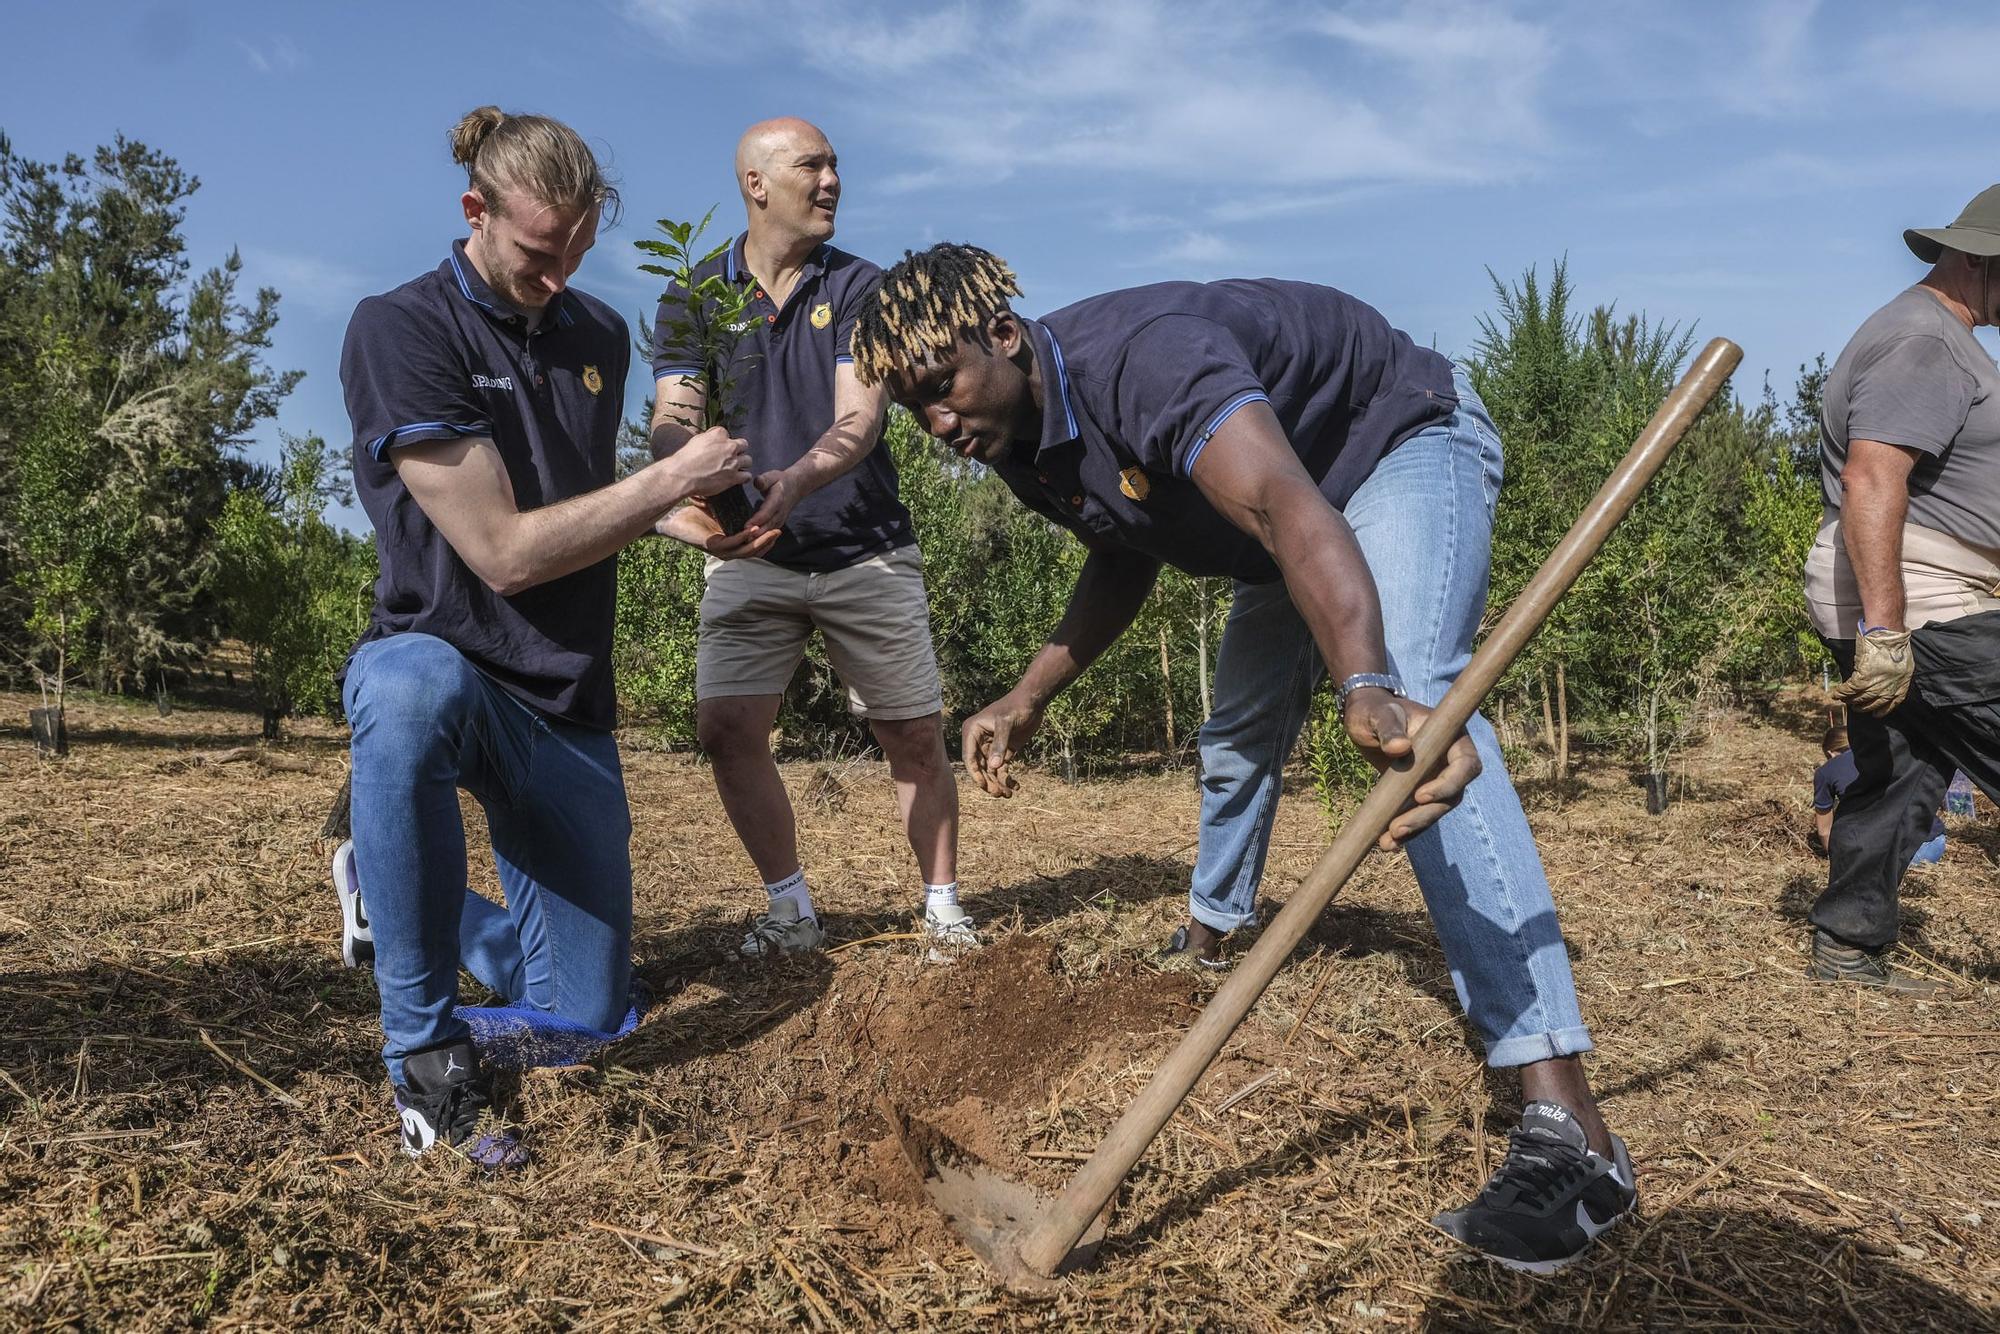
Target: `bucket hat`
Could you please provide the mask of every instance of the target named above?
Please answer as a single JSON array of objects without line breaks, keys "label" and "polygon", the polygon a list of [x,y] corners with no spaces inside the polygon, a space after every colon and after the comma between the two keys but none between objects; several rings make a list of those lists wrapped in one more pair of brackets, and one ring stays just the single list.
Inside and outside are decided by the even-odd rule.
[{"label": "bucket hat", "polygon": [[1967,204],[1957,219],[1948,227],[1936,229],[1906,229],[1902,237],[1913,253],[1926,263],[1936,263],[1944,248],[1975,256],[1989,257],[2000,254],[2000,184],[1983,191]]}]

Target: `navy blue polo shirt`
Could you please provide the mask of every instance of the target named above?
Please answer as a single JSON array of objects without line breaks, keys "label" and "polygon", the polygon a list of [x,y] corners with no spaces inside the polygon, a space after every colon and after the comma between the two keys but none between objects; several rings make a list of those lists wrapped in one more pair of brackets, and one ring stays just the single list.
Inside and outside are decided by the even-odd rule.
[{"label": "navy blue polo shirt", "polygon": [[1814,790],[1813,805],[1815,810],[1821,812],[1832,811],[1848,787],[1859,779],[1858,767],[1851,750],[1843,750],[1815,769],[1813,778]]},{"label": "navy blue polo shirt", "polygon": [[[782,308],[758,289],[751,326],[740,338],[728,374],[709,380],[736,379],[724,417],[731,431],[749,441],[755,474],[787,468],[801,458],[834,423],[835,366],[852,361],[849,349],[853,326],[881,278],[877,265],[823,243],[809,260]],[[782,566],[813,572],[834,570],[915,541],[910,516],[899,499],[894,463],[879,439],[857,466],[804,499],[793,509],[767,559]],[[657,316],[653,352],[655,381],[704,374],[697,349],[673,337],[669,329],[677,300],[671,290]],[[738,236],[724,253],[695,271],[696,282],[719,273],[732,283],[755,281],[744,258],[745,236]]]},{"label": "navy blue polo shirt", "polygon": [[354,474],[358,495],[375,528],[380,569],[370,621],[361,643],[399,633],[422,632],[447,640],[501,687],[531,706],[577,724],[608,730],[616,722],[611,653],[615,597],[615,558],[506,597],[492,590],[460,560],[405,488],[394,467],[393,450],[415,442],[462,436],[490,438],[503,461],[518,507],[525,511],[565,500],[612,482],[631,342],[626,321],[606,304],[570,288],[551,302],[535,330],[485,284],[459,242],[439,269],[358,305],[348,325],[340,374],[353,430]]},{"label": "navy blue polo shirt", "polygon": [[1039,442],[1019,442],[994,469],[1022,501],[1092,545],[1134,549],[1190,573],[1270,583],[1280,572],[1262,545],[1217,512],[1191,479],[1192,465],[1227,418],[1251,402],[1267,402],[1310,476],[1335,509],[1342,508],[1384,455],[1418,431],[1449,416],[1458,404],[1448,360],[1393,328],[1372,307],[1336,289],[1298,282],[1263,279],[1163,283],[1090,298],[1025,324],[1033,339],[1044,382],[1043,428]]},{"label": "navy blue polo shirt", "polygon": [[[1814,789],[1813,806],[1815,811],[1823,813],[1834,810],[1848,788],[1860,779],[1858,765],[1851,749],[1842,751],[1815,769],[1813,779]],[[1934,814],[1925,842],[1947,833],[1947,829],[1940,817]]]}]

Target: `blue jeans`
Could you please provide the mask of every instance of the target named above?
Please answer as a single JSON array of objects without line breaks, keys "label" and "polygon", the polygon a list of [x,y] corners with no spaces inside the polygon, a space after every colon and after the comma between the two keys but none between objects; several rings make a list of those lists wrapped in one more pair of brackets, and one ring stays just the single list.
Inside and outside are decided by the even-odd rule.
[{"label": "blue jeans", "polygon": [[[1527,823],[1489,723],[1476,714],[1467,727],[1484,768],[1453,812],[1405,845],[1463,1006],[1495,1066],[1515,1066],[1590,1050],[1549,888]],[[1498,433],[1462,371],[1454,371],[1460,404],[1450,418],[1415,435],[1385,457],[1344,508],[1378,586],[1390,667],[1415,701],[1434,707],[1468,662],[1487,594],[1492,526],[1502,467]],[[1193,918],[1219,931],[1252,921],[1284,767],[1310,709],[1310,695],[1325,668],[1309,629],[1280,583],[1239,586],[1218,655],[1213,712],[1201,730],[1201,824],[1190,906]]]},{"label": "blue jeans", "polygon": [[[510,1004],[530,1006],[606,1033],[617,1030],[629,1007],[632,906],[629,809],[613,736],[548,717],[504,692],[444,639],[406,632],[362,645],[350,660],[343,700],[352,728],[352,820],[357,870],[373,931],[385,1059],[391,1080],[401,1084],[404,1056],[468,1035],[466,1022],[453,1014],[461,965]],[[468,890],[466,840],[457,793],[468,790],[485,810],[506,908]]]}]

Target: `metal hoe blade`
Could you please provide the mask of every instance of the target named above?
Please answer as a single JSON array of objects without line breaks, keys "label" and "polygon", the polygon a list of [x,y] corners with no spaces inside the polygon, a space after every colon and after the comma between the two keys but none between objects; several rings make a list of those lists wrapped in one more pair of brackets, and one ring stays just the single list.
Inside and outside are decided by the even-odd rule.
[{"label": "metal hoe blade", "polygon": [[1023,1260],[1019,1245],[1042,1224],[1056,1197],[997,1172],[973,1155],[938,1137],[926,1137],[928,1143],[919,1143],[898,1109],[884,1099],[877,1106],[930,1201],[976,1255],[1009,1290],[1024,1294],[1049,1294],[1061,1290],[1061,1277],[1090,1263],[1106,1233],[1108,1208],[1099,1215],[1050,1276],[1036,1271]]}]

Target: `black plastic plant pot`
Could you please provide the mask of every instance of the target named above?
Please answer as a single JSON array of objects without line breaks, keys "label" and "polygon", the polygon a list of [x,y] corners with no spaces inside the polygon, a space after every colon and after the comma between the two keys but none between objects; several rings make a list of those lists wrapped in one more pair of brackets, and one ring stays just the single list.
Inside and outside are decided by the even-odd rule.
[{"label": "black plastic plant pot", "polygon": [[30,725],[38,753],[51,756],[65,756],[68,750],[64,710],[59,707],[30,709],[29,713]]},{"label": "black plastic plant pot", "polygon": [[743,483],[707,498],[706,503],[708,509],[726,535],[734,536],[742,531],[762,499],[752,484]]},{"label": "black plastic plant pot", "polygon": [[1670,774],[1649,772],[1643,775],[1643,785],[1645,793],[1647,814],[1656,816],[1664,813],[1669,803],[1668,787]]}]

